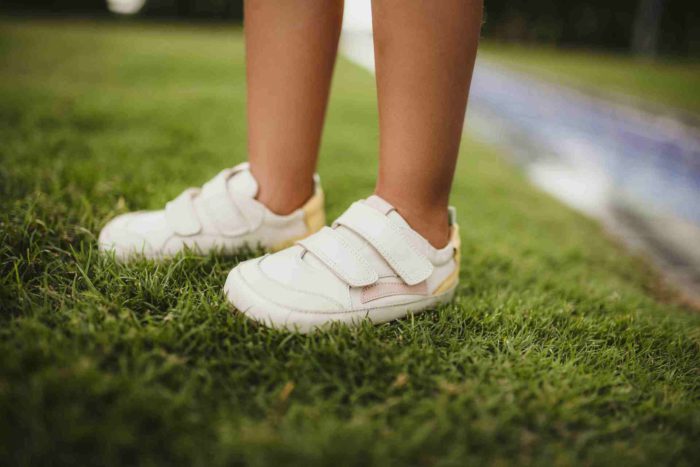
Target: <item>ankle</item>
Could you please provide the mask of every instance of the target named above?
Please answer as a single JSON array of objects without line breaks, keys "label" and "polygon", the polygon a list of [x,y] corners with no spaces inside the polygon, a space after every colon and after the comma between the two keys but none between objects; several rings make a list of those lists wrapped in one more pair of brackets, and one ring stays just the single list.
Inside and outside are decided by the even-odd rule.
[{"label": "ankle", "polygon": [[394,199],[389,195],[384,195],[376,191],[376,194],[394,206],[400,215],[406,220],[410,227],[428,241],[434,248],[439,249],[444,248],[448,243],[450,239],[450,232],[448,212],[446,206],[423,206],[416,203],[407,203],[403,200],[399,199]]},{"label": "ankle", "polygon": [[436,214],[436,212],[428,213],[421,213],[404,210],[397,208],[397,210],[413,229],[429,242],[435,249],[442,249],[448,244],[450,237],[450,228],[449,228],[447,211]]},{"label": "ankle", "polygon": [[286,215],[290,214],[301,207],[313,196],[315,189],[313,179],[311,182],[306,184],[300,184],[296,186],[287,184],[267,184],[263,182],[259,182],[259,190],[256,199],[274,213],[278,215]]}]

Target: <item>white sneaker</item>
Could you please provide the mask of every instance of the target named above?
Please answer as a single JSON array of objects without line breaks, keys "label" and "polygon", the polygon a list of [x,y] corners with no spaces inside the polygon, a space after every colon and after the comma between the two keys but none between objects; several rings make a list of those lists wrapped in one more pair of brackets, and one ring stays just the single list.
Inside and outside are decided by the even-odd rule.
[{"label": "white sneaker", "polygon": [[380,323],[433,308],[452,299],[458,282],[460,254],[460,242],[454,209],[450,207],[451,239],[445,248],[435,249],[407,223],[391,205],[376,195],[365,200],[354,203],[334,224],[282,251],[241,263],[229,273],[224,289],[230,303],[249,318],[272,327],[308,332],[331,322],[339,322],[354,325],[365,319]]},{"label": "white sneaker", "polygon": [[317,231],[325,224],[324,202],[319,180],[315,175],[315,192],[305,205],[288,215],[281,216],[272,212],[255,199],[259,186],[250,171],[247,162],[230,169],[225,169],[199,189],[190,188],[165,206],[165,210],[132,212],[117,216],[104,227],[99,236],[99,248],[104,251],[113,251],[118,259],[122,260],[140,254],[148,258],[158,258],[171,256],[187,247],[204,254],[214,249],[229,253],[246,246],[254,247],[259,246],[274,251],[284,248]]}]

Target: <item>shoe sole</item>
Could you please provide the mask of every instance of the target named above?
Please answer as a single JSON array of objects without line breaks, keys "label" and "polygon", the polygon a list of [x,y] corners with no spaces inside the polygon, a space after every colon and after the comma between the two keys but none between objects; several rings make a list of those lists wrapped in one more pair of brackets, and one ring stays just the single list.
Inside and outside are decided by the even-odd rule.
[{"label": "shoe sole", "polygon": [[320,313],[305,312],[284,307],[272,302],[257,294],[250,288],[238,270],[234,269],[229,274],[224,287],[225,294],[230,304],[249,319],[266,326],[278,329],[286,329],[293,332],[308,333],[324,328],[335,322],[343,323],[349,326],[358,326],[363,320],[368,320],[375,324],[379,324],[391,321],[410,315],[415,315],[452,301],[456,289],[456,285],[439,295],[431,296],[409,303],[342,312]]}]

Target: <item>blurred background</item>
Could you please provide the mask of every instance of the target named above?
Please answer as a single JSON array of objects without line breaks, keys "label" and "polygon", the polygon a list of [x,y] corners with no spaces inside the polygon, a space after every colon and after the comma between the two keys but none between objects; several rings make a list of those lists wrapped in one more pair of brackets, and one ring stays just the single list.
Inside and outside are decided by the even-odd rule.
[{"label": "blurred background", "polygon": [[[538,187],[586,215],[595,218],[626,245],[647,255],[690,299],[700,304],[700,2],[677,0],[527,0],[486,0],[483,38],[471,91],[466,131],[479,140],[498,147]],[[2,0],[0,4],[4,15],[94,17],[110,20],[242,22],[242,0]],[[370,0],[347,0],[341,54],[373,72]]]},{"label": "blurred background", "polygon": [[[691,57],[700,55],[700,30],[698,2],[682,0],[576,0],[561,2],[550,0],[487,0],[484,38],[519,43],[541,43],[569,47],[574,46],[618,51],[650,56],[659,54]],[[61,14],[104,15],[109,13],[134,14],[154,18],[190,18],[241,21],[243,14],[242,0],[2,0],[3,10],[29,14]],[[361,0],[348,0],[345,5],[354,12],[366,10],[367,1]]]}]

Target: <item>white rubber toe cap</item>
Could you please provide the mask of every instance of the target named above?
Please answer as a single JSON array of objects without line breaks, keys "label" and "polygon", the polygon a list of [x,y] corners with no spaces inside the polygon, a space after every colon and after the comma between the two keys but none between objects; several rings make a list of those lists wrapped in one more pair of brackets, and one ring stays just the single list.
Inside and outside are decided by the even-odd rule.
[{"label": "white rubber toe cap", "polygon": [[320,291],[313,293],[292,288],[279,282],[265,274],[261,264],[269,255],[239,264],[229,274],[224,287],[225,293],[230,303],[247,317],[266,326],[300,332],[309,332],[329,322],[332,317],[338,317],[347,313],[343,305]]},{"label": "white rubber toe cap", "polygon": [[[167,227],[160,211],[153,212],[134,212],[121,215],[108,222],[100,233],[98,242],[100,250],[113,252],[118,259],[126,259],[135,255],[142,255],[146,257],[153,257],[158,255],[158,248],[147,239],[163,238]],[[154,231],[160,231],[158,236],[154,236]]]}]

